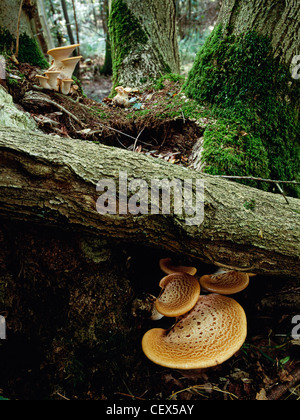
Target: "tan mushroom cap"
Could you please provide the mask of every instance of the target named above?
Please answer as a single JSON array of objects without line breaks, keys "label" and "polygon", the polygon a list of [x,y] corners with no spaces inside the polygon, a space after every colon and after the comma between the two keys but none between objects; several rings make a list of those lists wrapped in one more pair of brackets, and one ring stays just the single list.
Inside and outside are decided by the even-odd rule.
[{"label": "tan mushroom cap", "polygon": [[71,78],[76,66],[80,60],[81,60],[82,56],[78,56],[76,57],[72,57],[61,60],[61,62],[63,65],[62,73],[64,77],[62,78],[66,79],[70,79]]},{"label": "tan mushroom cap", "polygon": [[178,265],[179,266],[174,265],[171,258],[163,258],[165,259],[160,259],[159,264],[161,269],[164,273],[169,274],[176,272],[184,272],[193,276],[194,275],[196,274],[197,270],[195,267],[190,267]]},{"label": "tan mushroom cap", "polygon": [[60,71],[47,71],[46,73],[45,71],[45,76],[49,79],[48,83],[50,86],[52,88],[56,90],[60,89],[58,84],[57,79],[60,73]]},{"label": "tan mushroom cap", "polygon": [[196,278],[186,273],[173,273],[166,276],[160,281],[159,285],[163,289],[160,295],[155,302],[155,306],[158,312],[167,317],[178,317],[188,312],[195,306],[200,294],[200,284]]},{"label": "tan mushroom cap", "polygon": [[52,56],[56,61],[61,61],[64,59],[68,58],[76,48],[80,46],[80,44],[75,44],[67,46],[66,46],[50,49],[51,50],[47,51],[47,54]]},{"label": "tan mushroom cap", "polygon": [[190,312],[179,318],[174,326],[168,330],[157,328],[149,330],[144,336],[142,342],[142,348],[146,356],[153,362],[164,367],[176,369],[199,369],[212,367],[220,364],[224,362],[234,355],[241,347],[246,339],[247,331],[247,322],[245,313],[242,307],[233,299],[225,296],[214,294],[200,296],[195,306]]},{"label": "tan mushroom cap", "polygon": [[61,82],[61,91],[64,95],[68,95],[70,91],[71,87],[71,86],[74,82],[73,79],[63,79]]},{"label": "tan mushroom cap", "polygon": [[49,78],[45,76],[40,75],[36,75],[36,78],[38,78],[41,86],[42,87],[45,89],[49,89],[50,90],[52,89],[48,82],[49,82]]},{"label": "tan mushroom cap", "polygon": [[200,278],[200,285],[205,291],[227,295],[234,294],[239,292],[245,289],[249,284],[249,277],[248,273],[239,272],[235,271],[226,271],[228,272],[214,274],[210,275],[205,275]]}]

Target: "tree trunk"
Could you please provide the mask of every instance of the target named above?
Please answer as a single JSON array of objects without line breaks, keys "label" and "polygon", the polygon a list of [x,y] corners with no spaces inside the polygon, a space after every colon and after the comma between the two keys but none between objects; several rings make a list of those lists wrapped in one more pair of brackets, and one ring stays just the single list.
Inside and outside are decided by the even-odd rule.
[{"label": "tree trunk", "polygon": [[[19,43],[18,60],[21,62],[26,62],[43,68],[47,68],[48,64],[44,57],[36,40],[37,30],[35,20],[39,19],[35,3],[27,0],[23,2],[22,12],[20,16],[19,37]],[[1,0],[0,15],[0,54],[11,55],[16,52],[16,39],[18,35],[17,27],[18,25],[18,17],[20,4],[20,0]],[[39,41],[42,36],[41,33],[37,38]]]},{"label": "tree trunk", "polygon": [[[205,131],[196,161],[203,171],[213,174],[241,176],[249,176],[285,180],[299,180],[300,169],[299,154],[299,107],[300,89],[299,82],[292,75],[290,68],[293,55],[297,53],[299,41],[295,33],[299,32],[300,12],[294,1],[284,2],[261,0],[246,2],[238,0],[225,0],[222,5],[218,23],[210,37],[198,54],[185,86],[186,93],[199,101],[212,105],[212,113],[217,120]],[[300,196],[299,188],[287,189],[288,194]]]},{"label": "tree trunk", "polygon": [[243,1],[239,0],[223,0],[217,24],[222,22],[223,28],[228,27],[234,34],[243,34],[250,30],[254,30],[270,39],[275,58],[278,57],[280,62],[284,63],[290,66],[292,60],[295,55],[299,54],[300,9],[299,8],[299,2],[295,0],[280,1],[264,0]]},{"label": "tree trunk", "polygon": [[[282,196],[264,192],[235,183],[199,173],[142,155],[78,140],[72,140],[37,134],[16,129],[0,129],[0,216],[8,219],[94,234],[113,240],[150,246],[201,262],[254,273],[297,277],[300,269],[300,235],[299,200],[290,198],[288,205]],[[201,178],[204,182],[204,220],[194,224],[187,223],[187,210],[181,214],[174,211],[164,215],[161,211],[138,214],[127,208],[121,212],[121,201],[124,178],[120,181],[120,170],[127,175],[129,188],[136,192],[137,187],[129,183],[133,180],[142,180],[150,195],[153,180],[159,179],[176,180],[193,180],[193,201],[200,199],[194,186]],[[120,214],[98,214],[96,204],[104,192],[96,192],[97,182],[108,179],[115,182]],[[127,200],[142,200],[131,194]],[[174,196],[171,190],[171,203]]]},{"label": "tree trunk", "polygon": [[167,73],[179,73],[180,69],[176,24],[176,10],[174,0],[167,0],[163,1],[157,0],[143,0],[139,1],[127,0],[112,0],[110,4],[110,13],[109,24],[110,38],[112,47],[113,69],[113,78],[114,86],[121,85],[127,85],[133,87],[145,86],[145,85]]}]

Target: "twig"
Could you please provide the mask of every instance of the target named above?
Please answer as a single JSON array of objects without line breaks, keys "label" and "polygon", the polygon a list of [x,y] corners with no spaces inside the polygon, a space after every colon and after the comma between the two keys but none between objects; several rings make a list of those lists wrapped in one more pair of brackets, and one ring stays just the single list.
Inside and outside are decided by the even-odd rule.
[{"label": "twig", "polygon": [[136,149],[136,146],[139,138],[144,130],[145,127],[143,127],[143,128],[139,133],[135,140],[134,146],[133,147],[133,151],[137,150]]},{"label": "twig", "polygon": [[297,367],[294,371],[290,373],[293,379],[286,384],[281,384],[274,387],[271,390],[267,395],[268,399],[271,400],[277,400],[283,396],[289,389],[290,388],[297,384],[300,380],[300,367]]},{"label": "twig", "polygon": [[16,42],[16,48],[15,55],[16,59],[18,57],[19,49],[19,38],[20,24],[21,16],[24,0],[21,0],[19,9],[17,25]]},{"label": "twig", "polygon": [[45,95],[45,96],[40,94],[36,95],[31,93],[30,96],[29,98],[28,96],[28,100],[39,101],[45,102],[55,106],[68,115],[73,119],[83,128],[87,127],[86,126],[85,124],[69,111],[61,105],[50,99]]},{"label": "twig", "polygon": [[288,184],[299,185],[300,183],[300,182],[295,181],[291,181],[275,180],[261,178],[257,177],[247,176],[235,176],[219,175],[215,175],[215,177],[225,178],[230,179],[251,180],[260,182],[264,182],[278,184]]},{"label": "twig", "polygon": [[284,192],[278,183],[276,183],[276,185],[279,191],[283,196],[284,197],[287,204],[289,204],[289,202],[284,193]]}]

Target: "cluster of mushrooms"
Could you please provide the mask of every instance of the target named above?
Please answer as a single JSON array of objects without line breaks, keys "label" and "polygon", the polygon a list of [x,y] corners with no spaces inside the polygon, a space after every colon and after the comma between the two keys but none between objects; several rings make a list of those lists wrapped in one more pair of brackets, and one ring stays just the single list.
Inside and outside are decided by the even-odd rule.
[{"label": "cluster of mushrooms", "polygon": [[[244,310],[235,300],[227,296],[241,291],[249,285],[249,278],[252,274],[233,271],[223,271],[210,275],[204,275],[198,280],[195,276],[197,269],[193,267],[175,266],[170,258],[160,259],[160,267],[166,276],[162,278],[159,284],[162,290],[159,296],[156,300],[151,319],[158,320],[164,316],[177,318],[175,324],[169,329],[155,328],[147,331],[142,340],[142,348],[145,355],[153,362],[164,367],[184,370],[209,368],[220,364],[232,357],[241,347],[246,339],[247,331],[247,322]],[[200,291],[204,291],[208,293],[200,296]]]},{"label": "cluster of mushrooms", "polygon": [[48,51],[47,53],[53,57],[50,68],[43,75],[39,75],[35,76],[39,79],[40,84],[42,88],[50,90],[54,90],[63,94],[67,95],[71,92],[72,88],[73,81],[72,76],[76,66],[80,60],[81,60],[82,56],[70,57],[73,52],[80,44],[73,44],[73,45],[55,48]]}]

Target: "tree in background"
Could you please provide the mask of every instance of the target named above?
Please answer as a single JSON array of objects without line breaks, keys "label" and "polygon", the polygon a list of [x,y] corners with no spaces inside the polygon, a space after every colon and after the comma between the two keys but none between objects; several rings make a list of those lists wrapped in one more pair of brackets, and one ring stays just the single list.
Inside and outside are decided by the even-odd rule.
[{"label": "tree in background", "polygon": [[128,0],[111,0],[110,5],[109,28],[112,51],[113,71],[113,80],[114,86],[119,85],[139,86],[144,85],[158,78],[162,75],[168,73],[179,73],[180,69],[178,44],[176,22],[176,9],[174,0],[142,0],[138,1]]},{"label": "tree in background", "polygon": [[0,54],[9,55],[15,54],[20,62],[27,62],[33,65],[37,65],[44,69],[48,64],[43,55],[41,49],[47,48],[47,43],[40,28],[42,27],[41,23],[39,19],[38,10],[34,1],[24,0],[1,0],[0,15]]},{"label": "tree in background", "polygon": [[296,0],[284,1],[258,0],[247,2],[240,0],[223,0],[217,24],[213,32],[199,52],[185,86],[186,93],[197,100],[211,105],[217,120],[204,134],[203,144],[200,150],[203,170],[209,173],[239,176],[251,175],[282,180],[299,180],[300,169],[299,164],[299,101],[300,95],[299,80],[292,77],[290,66],[294,57],[299,51],[300,10]]}]

